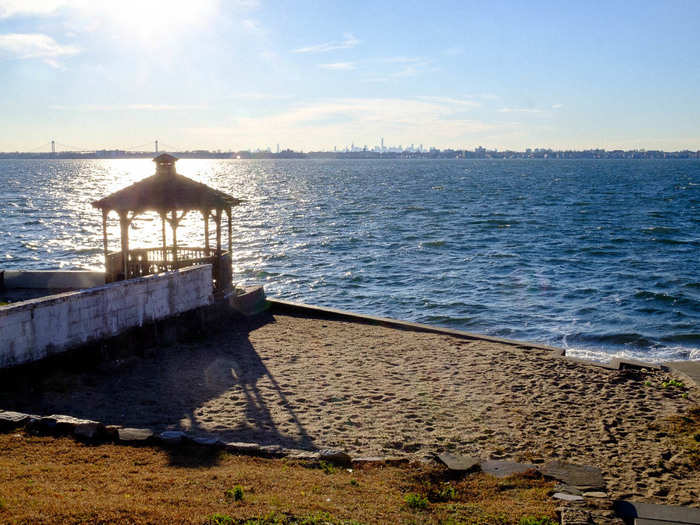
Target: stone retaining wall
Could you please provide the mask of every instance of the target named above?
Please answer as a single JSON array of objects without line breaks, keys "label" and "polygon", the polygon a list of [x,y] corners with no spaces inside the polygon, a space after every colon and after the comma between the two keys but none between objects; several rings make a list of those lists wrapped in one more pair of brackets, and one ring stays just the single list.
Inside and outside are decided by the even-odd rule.
[{"label": "stone retaining wall", "polygon": [[172,272],[112,283],[98,287],[44,297],[0,307],[0,368],[30,363],[90,342],[115,336],[134,328],[205,306],[213,304],[211,273],[211,265],[203,265]]}]

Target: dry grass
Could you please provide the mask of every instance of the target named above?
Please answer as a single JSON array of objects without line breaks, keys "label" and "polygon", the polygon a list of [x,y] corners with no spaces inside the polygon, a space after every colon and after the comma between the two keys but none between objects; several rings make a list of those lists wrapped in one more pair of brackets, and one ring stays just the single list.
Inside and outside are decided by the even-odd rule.
[{"label": "dry grass", "polygon": [[671,438],[674,442],[676,450],[687,457],[690,468],[695,470],[700,469],[700,405],[697,405],[682,414],[673,416],[668,419],[666,429]]},{"label": "dry grass", "polygon": [[[516,524],[525,516],[554,517],[554,505],[548,495],[553,485],[535,476],[514,477],[500,480],[481,474],[474,474],[460,480],[448,480],[441,469],[416,466],[355,469],[351,472],[343,468],[316,468],[296,462],[236,456],[195,447],[171,451],[147,447],[132,448],[113,445],[88,446],[66,438],[40,437],[17,433],[0,435],[0,522],[22,524],[93,523],[141,524],[150,523],[242,523],[252,519],[263,519],[253,523],[431,523]],[[409,505],[405,497],[412,493],[427,500],[423,508]]]}]

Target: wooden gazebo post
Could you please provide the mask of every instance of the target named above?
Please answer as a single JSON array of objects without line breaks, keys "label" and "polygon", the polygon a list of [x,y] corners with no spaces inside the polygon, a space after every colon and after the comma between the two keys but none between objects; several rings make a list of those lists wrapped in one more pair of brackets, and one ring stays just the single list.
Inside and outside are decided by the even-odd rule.
[{"label": "wooden gazebo post", "polygon": [[104,209],[102,211],[103,240],[103,244],[105,263],[105,268],[107,272],[109,270],[108,251],[108,244],[107,223],[107,219],[109,211],[110,210]]},{"label": "wooden gazebo post", "polygon": [[124,211],[119,211],[120,225],[122,260],[122,264],[124,275],[124,279],[129,279],[128,268],[129,247],[128,232],[129,225],[128,216],[128,212]]},{"label": "wooden gazebo post", "polygon": [[228,218],[228,251],[229,255],[231,258],[233,257],[232,252],[232,207],[230,206],[229,205],[227,214]]}]

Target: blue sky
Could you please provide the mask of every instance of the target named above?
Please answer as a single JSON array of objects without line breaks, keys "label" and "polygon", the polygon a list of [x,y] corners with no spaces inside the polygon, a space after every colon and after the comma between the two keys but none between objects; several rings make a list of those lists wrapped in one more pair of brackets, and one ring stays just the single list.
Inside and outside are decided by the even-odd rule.
[{"label": "blue sky", "polygon": [[54,140],[61,145],[84,149],[129,148],[159,140],[170,149],[201,148],[232,150],[281,146],[305,150],[361,145],[375,146],[383,136],[386,144],[470,148],[477,146],[518,149],[530,147],[575,148],[700,149],[700,30],[700,1],[621,2],[389,2],[225,0],[0,0],[0,151],[31,150]]}]

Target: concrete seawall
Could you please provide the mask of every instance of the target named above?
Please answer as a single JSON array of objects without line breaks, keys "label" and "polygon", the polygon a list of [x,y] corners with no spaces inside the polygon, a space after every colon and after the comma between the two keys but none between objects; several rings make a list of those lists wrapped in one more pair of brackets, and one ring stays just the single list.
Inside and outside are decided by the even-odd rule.
[{"label": "concrete seawall", "polygon": [[[90,342],[115,336],[128,330],[212,304],[213,300],[211,274],[211,265],[203,265],[172,272],[112,283],[106,285],[34,299],[0,307],[0,368],[30,363]],[[37,276],[37,282],[41,282],[41,276]]]}]

